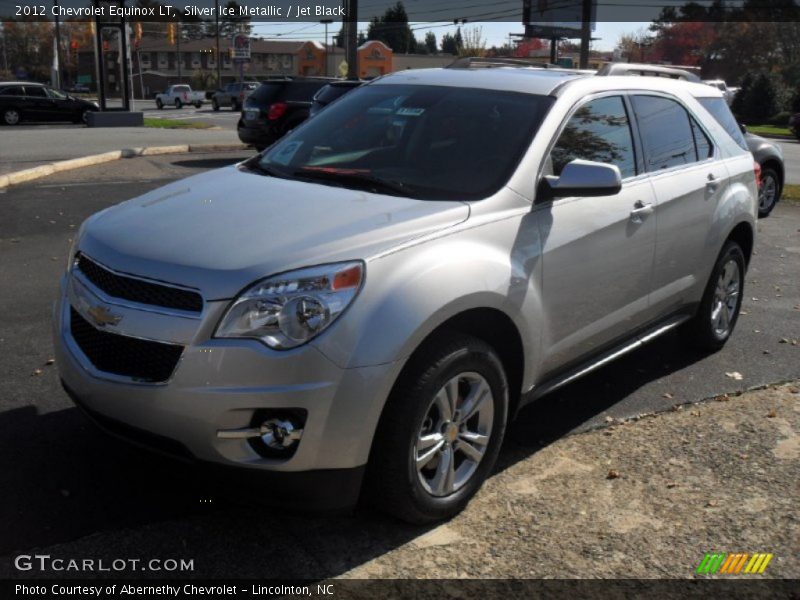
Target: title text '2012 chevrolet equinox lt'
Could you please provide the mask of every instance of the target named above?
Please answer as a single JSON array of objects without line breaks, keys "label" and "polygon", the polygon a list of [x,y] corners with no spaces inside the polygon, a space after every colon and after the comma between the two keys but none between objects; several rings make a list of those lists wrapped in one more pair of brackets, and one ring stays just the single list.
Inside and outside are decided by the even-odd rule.
[{"label": "title text '2012 chevrolet equinox lt'", "polygon": [[[520,406],[676,327],[690,342],[710,350],[720,349],[732,333],[740,307],[745,272],[754,242],[757,191],[753,160],[692,95],[698,84],[653,78],[607,77],[509,67],[407,71],[384,77],[358,88],[250,161],[179,181],[89,217],[74,242],[55,315],[57,359],[65,388],[86,413],[111,431],[157,449],[208,462],[264,471],[264,477],[307,484],[304,500],[340,508],[353,505],[362,491],[384,510],[415,523],[447,518],[462,509],[493,468],[508,422]],[[717,92],[703,85],[702,97]]]}]

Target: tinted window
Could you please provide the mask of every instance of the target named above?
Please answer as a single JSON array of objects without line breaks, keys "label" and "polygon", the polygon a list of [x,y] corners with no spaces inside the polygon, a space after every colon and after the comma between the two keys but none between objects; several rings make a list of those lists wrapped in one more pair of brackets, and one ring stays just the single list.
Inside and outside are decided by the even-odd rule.
[{"label": "tinted window", "polygon": [[699,162],[708,158],[713,154],[713,147],[711,141],[702,129],[694,119],[690,118],[691,125],[695,143],[696,152]]},{"label": "tinted window", "polygon": [[47,92],[48,94],[51,98],[63,100],[67,99],[67,95],[63,92],[59,90],[56,90],[51,88],[47,88]]},{"label": "tinted window", "polygon": [[174,93],[183,93],[191,91],[189,86],[176,86],[172,89]]},{"label": "tinted window", "polygon": [[516,92],[454,87],[392,84],[363,86],[347,94],[275,144],[261,159],[261,164],[286,176],[363,189],[365,179],[389,182],[401,195],[429,199],[469,200],[485,197],[497,191],[509,178],[527,149],[544,116],[553,102],[553,98]]},{"label": "tinted window", "polygon": [[46,90],[42,87],[25,86],[25,95],[31,97],[47,97]]},{"label": "tinted window", "polygon": [[255,92],[248,97],[248,105],[255,104],[262,106],[272,103],[277,97],[280,91],[287,83],[276,83],[266,82],[257,88]]},{"label": "tinted window", "polygon": [[293,82],[286,87],[285,96],[285,101],[305,101],[310,102],[317,91],[327,83],[323,80],[321,81],[309,81]]},{"label": "tinted window", "polygon": [[633,96],[633,104],[645,149],[645,160],[649,172],[698,161],[688,113],[682,106],[673,100],[656,96]]},{"label": "tinted window", "polygon": [[20,86],[13,86],[1,89],[0,90],[0,95],[7,96],[20,96],[24,95],[23,88]]},{"label": "tinted window", "polygon": [[590,101],[578,108],[565,127],[551,153],[553,175],[560,175],[565,165],[575,159],[582,159],[617,165],[623,178],[632,176],[636,174],[635,158],[629,122],[624,103],[621,97],[615,96]]},{"label": "tinted window", "polygon": [[328,85],[319,90],[313,99],[322,104],[327,105],[352,89],[354,89],[351,87]]},{"label": "tinted window", "polygon": [[697,98],[698,102],[707,110],[734,140],[737,144],[745,150],[748,150],[746,142],[738,124],[730,109],[724,99],[716,98]]}]

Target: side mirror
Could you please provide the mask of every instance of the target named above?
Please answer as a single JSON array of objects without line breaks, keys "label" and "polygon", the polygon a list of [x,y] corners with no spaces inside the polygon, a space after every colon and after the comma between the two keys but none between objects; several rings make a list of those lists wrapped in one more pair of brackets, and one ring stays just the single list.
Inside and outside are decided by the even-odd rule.
[{"label": "side mirror", "polygon": [[546,176],[541,179],[538,189],[536,201],[541,202],[560,197],[580,196],[584,197],[595,196],[605,196],[617,194],[621,189],[621,176],[618,166],[609,164],[579,159],[575,159],[566,165],[563,169],[560,176]]},{"label": "side mirror", "polygon": [[741,123],[739,124],[740,132],[741,130],[742,134],[746,134],[747,132],[747,128],[745,124]]}]

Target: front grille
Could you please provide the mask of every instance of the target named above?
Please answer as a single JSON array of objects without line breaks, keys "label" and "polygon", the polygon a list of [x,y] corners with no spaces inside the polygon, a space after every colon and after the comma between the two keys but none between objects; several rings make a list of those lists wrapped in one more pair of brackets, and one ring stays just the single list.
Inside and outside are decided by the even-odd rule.
[{"label": "front grille", "polygon": [[171,376],[183,351],[183,346],[165,343],[143,340],[108,332],[98,330],[83,318],[74,308],[70,307],[70,326],[73,339],[92,364],[99,370],[108,373],[132,378],[140,381],[152,383],[164,382]]},{"label": "front grille", "polygon": [[149,282],[116,274],[99,265],[81,253],[78,258],[77,267],[89,281],[110,296],[140,303],[181,310],[196,312],[202,311],[203,305],[203,300],[199,293]]}]

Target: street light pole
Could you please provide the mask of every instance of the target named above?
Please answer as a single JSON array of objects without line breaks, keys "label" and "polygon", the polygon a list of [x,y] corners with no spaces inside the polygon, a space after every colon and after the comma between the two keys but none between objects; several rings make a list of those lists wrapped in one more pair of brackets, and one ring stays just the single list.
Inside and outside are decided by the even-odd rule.
[{"label": "street light pole", "polygon": [[329,76],[329,54],[328,31],[328,25],[334,21],[331,19],[324,19],[319,22],[325,25],[325,30],[325,72],[325,76]]},{"label": "street light pole", "polygon": [[58,14],[58,0],[54,0],[55,16],[56,49],[56,62],[58,66],[56,74],[56,81],[58,89],[62,89],[61,74],[62,65],[61,58],[61,47],[60,24],[60,20]]}]

